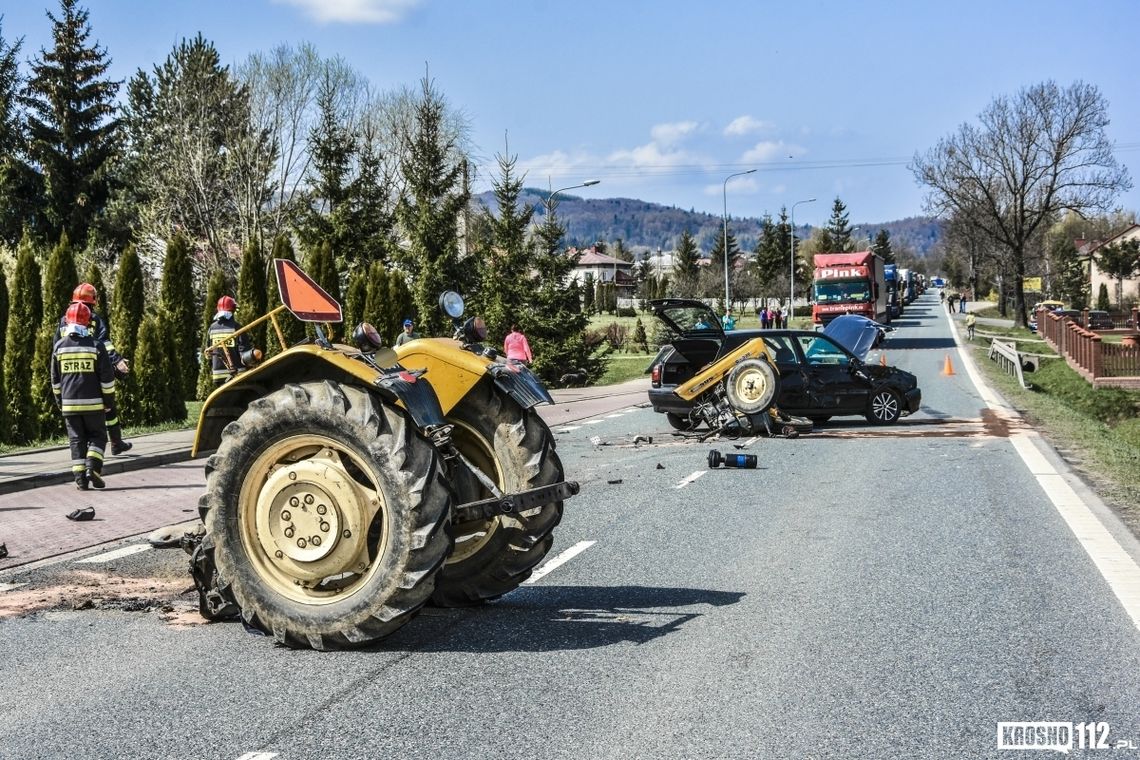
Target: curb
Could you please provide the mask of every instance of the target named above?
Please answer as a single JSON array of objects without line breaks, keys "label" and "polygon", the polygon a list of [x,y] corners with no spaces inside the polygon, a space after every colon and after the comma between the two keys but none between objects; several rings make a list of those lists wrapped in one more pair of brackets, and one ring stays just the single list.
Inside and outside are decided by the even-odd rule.
[{"label": "curb", "polygon": [[[157,454],[143,455],[104,463],[102,472],[109,475],[128,472],[192,460],[190,449]],[[54,473],[39,473],[32,475],[11,478],[0,481],[0,494],[7,494],[42,487],[70,483],[73,477],[71,472],[68,470]]]}]

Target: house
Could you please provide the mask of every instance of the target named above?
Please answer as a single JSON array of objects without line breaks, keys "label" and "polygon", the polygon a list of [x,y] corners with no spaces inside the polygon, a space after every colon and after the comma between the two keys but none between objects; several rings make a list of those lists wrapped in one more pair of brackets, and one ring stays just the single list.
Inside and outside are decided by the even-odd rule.
[{"label": "house", "polygon": [[579,257],[570,276],[570,280],[576,280],[581,286],[587,274],[592,275],[593,282],[617,283],[619,297],[632,297],[636,288],[636,279],[633,272],[634,264],[606,254],[599,253],[593,247],[583,250],[571,248],[567,251],[567,255]]},{"label": "house", "polygon": [[[1089,262],[1089,272],[1091,288],[1091,298],[1095,303],[1101,284],[1105,284],[1113,307],[1117,307],[1118,299],[1117,287],[1118,282],[1115,278],[1100,272],[1097,262],[1097,254],[1106,246],[1140,238],[1140,224],[1134,224],[1105,241],[1095,241],[1078,249],[1082,257],[1086,257]],[[1140,302],[1140,276],[1123,279],[1122,297],[1125,305]]]}]

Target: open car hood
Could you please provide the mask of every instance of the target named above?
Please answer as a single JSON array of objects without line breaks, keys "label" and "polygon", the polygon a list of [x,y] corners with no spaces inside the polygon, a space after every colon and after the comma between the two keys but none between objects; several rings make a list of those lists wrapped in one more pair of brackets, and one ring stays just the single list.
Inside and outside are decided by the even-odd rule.
[{"label": "open car hood", "polygon": [[668,326],[677,335],[687,337],[704,337],[722,339],[724,334],[720,319],[708,305],[701,301],[693,299],[656,299],[648,302],[655,316]]},{"label": "open car hood", "polygon": [[831,321],[823,332],[852,353],[861,360],[865,360],[867,353],[878,345],[886,334],[894,329],[881,324],[864,316],[848,314],[840,316]]}]

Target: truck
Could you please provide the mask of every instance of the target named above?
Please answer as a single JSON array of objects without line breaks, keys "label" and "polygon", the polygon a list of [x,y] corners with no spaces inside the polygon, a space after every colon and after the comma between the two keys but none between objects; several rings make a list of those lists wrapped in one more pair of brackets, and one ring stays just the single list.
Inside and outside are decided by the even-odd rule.
[{"label": "truck", "polygon": [[899,291],[898,270],[897,265],[893,264],[886,264],[884,267],[884,274],[888,296],[888,315],[891,319],[901,316],[903,311],[903,305]]},{"label": "truck", "polygon": [[885,265],[882,257],[869,250],[856,252],[815,254],[813,258],[814,266],[812,319],[817,328],[825,326],[834,318],[844,314],[858,314],[882,323],[889,323],[888,294],[885,277]]},{"label": "truck", "polygon": [[901,299],[903,304],[910,304],[916,297],[915,273],[911,270],[906,268],[898,269],[898,285]]}]

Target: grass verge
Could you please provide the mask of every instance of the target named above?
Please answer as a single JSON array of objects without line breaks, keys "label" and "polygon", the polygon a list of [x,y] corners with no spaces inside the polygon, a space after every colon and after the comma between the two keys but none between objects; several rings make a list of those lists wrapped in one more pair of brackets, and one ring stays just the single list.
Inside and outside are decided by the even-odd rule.
[{"label": "grass verge", "polygon": [[[183,420],[150,426],[125,426],[123,432],[124,438],[128,439],[141,435],[196,427],[200,410],[202,405],[202,401],[190,401],[186,403],[187,417]],[[0,444],[0,454],[10,454],[33,449],[67,445],[68,441],[66,434],[54,437],[42,439],[25,446],[16,446],[4,444]]]},{"label": "grass verge", "polygon": [[988,359],[988,341],[985,346],[976,341],[971,345],[973,357],[988,381],[1024,416],[1049,439],[1070,465],[1092,484],[1097,494],[1110,504],[1134,534],[1140,535],[1140,392],[1108,388],[1095,389],[1060,359],[1044,362],[1041,370],[1026,377],[1034,389],[1023,390],[1015,379],[1002,371],[998,364]]},{"label": "grass verge", "polygon": [[645,369],[656,354],[638,354],[610,353],[606,372],[594,386],[615,384],[645,376]]}]

